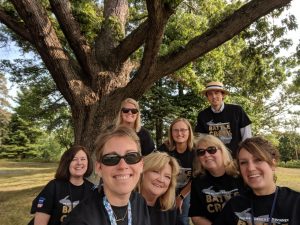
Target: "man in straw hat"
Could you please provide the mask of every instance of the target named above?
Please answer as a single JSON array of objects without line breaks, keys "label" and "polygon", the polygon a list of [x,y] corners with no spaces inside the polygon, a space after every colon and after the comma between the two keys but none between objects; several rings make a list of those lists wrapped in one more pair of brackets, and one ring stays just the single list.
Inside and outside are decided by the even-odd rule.
[{"label": "man in straw hat", "polygon": [[207,98],[211,106],[198,113],[197,123],[195,128],[195,132],[198,133],[212,134],[222,140],[225,145],[230,149],[234,158],[236,151],[239,142],[251,136],[251,122],[249,118],[241,106],[232,104],[225,104],[224,101],[225,96],[229,94],[222,83],[217,81],[213,81],[208,83],[205,88],[202,92]]}]

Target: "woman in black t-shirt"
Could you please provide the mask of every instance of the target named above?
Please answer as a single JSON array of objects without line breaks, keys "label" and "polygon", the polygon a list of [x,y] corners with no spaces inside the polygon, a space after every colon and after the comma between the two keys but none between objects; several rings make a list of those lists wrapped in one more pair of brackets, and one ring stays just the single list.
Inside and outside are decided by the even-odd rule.
[{"label": "woman in black t-shirt", "polygon": [[239,194],[244,187],[242,179],[239,175],[237,167],[232,158],[230,153],[222,141],[218,138],[212,135],[202,135],[197,139],[195,144],[197,157],[196,163],[194,164],[195,168],[194,173],[196,177],[192,179],[191,196],[191,203],[189,213],[194,225],[210,225],[216,217],[221,211],[225,203],[232,197]]},{"label": "woman in black t-shirt", "polygon": [[152,225],[175,225],[176,221],[175,193],[176,183],[177,183],[176,179],[179,172],[179,165],[176,159],[164,152],[156,151],[144,157],[144,166],[142,178],[140,182],[140,192],[145,199],[147,203]]},{"label": "woman in black t-shirt", "polygon": [[133,191],[137,185],[143,170],[143,159],[141,153],[139,140],[135,132],[130,128],[120,126],[114,130],[103,134],[97,138],[95,152],[95,156],[96,162],[95,169],[101,178],[102,182],[102,186],[89,197],[79,204],[67,218],[65,224],[72,225],[150,225],[150,219],[146,203],[139,193]]},{"label": "woman in black t-shirt", "polygon": [[247,139],[241,143],[237,151],[237,156],[239,168],[244,181],[250,189],[240,196],[237,196],[228,201],[220,215],[213,224],[216,225],[241,225],[245,224],[257,225],[261,224],[294,225],[299,225],[300,221],[300,193],[292,190],[286,187],[277,187],[275,181],[276,181],[275,170],[276,163],[279,159],[279,152],[270,142],[260,137],[253,137]]},{"label": "woman in black t-shirt", "polygon": [[138,136],[140,140],[141,152],[143,156],[148,154],[152,152],[155,148],[154,142],[148,130],[141,126],[141,116],[140,109],[139,105],[137,101],[131,98],[126,98],[126,99],[122,101],[121,105],[120,110],[117,116],[116,127],[121,126],[119,125],[124,126],[132,128],[136,133]]},{"label": "woman in black t-shirt", "polygon": [[188,120],[184,118],[176,118],[171,124],[169,128],[168,136],[168,140],[158,148],[158,150],[167,152],[170,155],[177,159],[180,166],[180,170],[179,174],[177,178],[176,196],[176,206],[178,210],[177,219],[176,225],[189,225],[188,210],[189,210],[190,200],[191,181],[193,166],[193,160],[195,154],[193,148],[193,140],[194,136],[193,133],[192,128]]},{"label": "woman in black t-shirt", "polygon": [[65,151],[61,158],[60,162],[55,175],[55,179],[49,182],[37,197],[33,201],[31,211],[31,213],[35,213],[34,218],[30,224],[47,225],[60,225],[64,219],[73,209],[76,206],[86,197],[91,194],[94,186],[91,182],[88,181],[84,178],[91,175],[93,168],[91,159],[89,153],[85,147],[76,145]]}]

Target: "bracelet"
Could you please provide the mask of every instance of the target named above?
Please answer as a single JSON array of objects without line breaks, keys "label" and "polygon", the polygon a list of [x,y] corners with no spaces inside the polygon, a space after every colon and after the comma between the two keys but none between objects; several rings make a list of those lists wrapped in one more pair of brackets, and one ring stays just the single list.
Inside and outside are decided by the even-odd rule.
[{"label": "bracelet", "polygon": [[183,200],[184,200],[184,196],[180,193],[178,196]]}]

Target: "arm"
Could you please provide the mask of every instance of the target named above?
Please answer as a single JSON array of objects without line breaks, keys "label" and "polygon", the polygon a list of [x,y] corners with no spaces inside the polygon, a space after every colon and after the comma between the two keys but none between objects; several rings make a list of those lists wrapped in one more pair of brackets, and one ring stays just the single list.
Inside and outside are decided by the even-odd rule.
[{"label": "arm", "polygon": [[191,217],[192,221],[194,225],[210,225],[212,224],[210,220],[209,220],[204,217],[196,216],[198,217]]},{"label": "arm", "polygon": [[47,225],[50,219],[50,215],[45,213],[40,212],[36,212],[35,215],[34,221],[34,225]]},{"label": "arm", "polygon": [[252,137],[251,126],[251,124],[250,124],[242,128],[240,128],[240,129],[242,140],[243,141],[247,138],[248,138]]},{"label": "arm", "polygon": [[176,198],[176,206],[179,210],[181,214],[182,212],[182,206],[184,198],[190,193],[191,189],[191,181],[189,181],[189,183],[184,187]]}]

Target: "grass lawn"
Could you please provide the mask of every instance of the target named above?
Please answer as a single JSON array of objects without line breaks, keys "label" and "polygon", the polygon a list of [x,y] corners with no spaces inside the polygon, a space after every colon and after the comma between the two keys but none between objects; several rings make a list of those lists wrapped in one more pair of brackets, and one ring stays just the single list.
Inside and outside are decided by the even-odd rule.
[{"label": "grass lawn", "polygon": [[[30,211],[32,201],[49,180],[53,179],[57,164],[53,163],[12,162],[0,160],[0,212],[1,224],[10,225],[26,225],[31,218]],[[287,186],[300,192],[300,169],[277,168],[276,173],[278,177],[277,185],[281,186]]]}]

